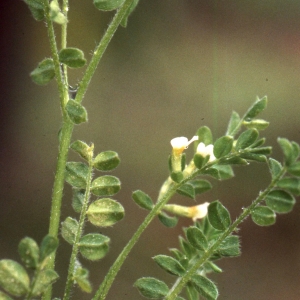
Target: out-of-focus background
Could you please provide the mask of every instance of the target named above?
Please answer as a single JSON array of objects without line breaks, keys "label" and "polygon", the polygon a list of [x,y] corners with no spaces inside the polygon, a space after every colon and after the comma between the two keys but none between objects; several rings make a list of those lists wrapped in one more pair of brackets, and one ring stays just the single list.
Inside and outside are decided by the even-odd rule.
[{"label": "out-of-focus background", "polygon": [[[292,0],[212,1],[173,0],[169,1],[141,0],[126,29],[120,28],[106,52],[83,102],[89,113],[89,122],[75,128],[73,140],[78,139],[94,143],[97,151],[116,150],[123,161],[114,174],[122,180],[122,191],[114,197],[122,203],[126,210],[126,218],[111,228],[100,229],[87,225],[86,232],[100,232],[111,237],[111,251],[103,260],[93,263],[82,259],[83,265],[90,269],[92,280],[96,288],[122,248],[146,215],[131,199],[131,192],[140,188],[155,199],[161,184],[168,175],[167,159],[171,149],[170,140],[177,136],[191,137],[201,125],[210,126],[216,138],[224,133],[232,110],[243,114],[257,96],[269,95],[268,109],[261,116],[272,123],[263,133],[269,145],[274,145],[273,157],[280,160],[282,156],[276,144],[278,135],[300,142],[299,116],[300,82],[300,2]],[[35,86],[28,75],[42,59],[50,55],[47,33],[44,23],[34,21],[29,10],[21,0],[0,2],[1,58],[1,100],[0,213],[0,258],[18,259],[17,246],[22,237],[29,236],[39,241],[47,233],[51,195],[57,155],[57,136],[61,123],[57,89],[54,81],[45,87]],[[265,300],[300,299],[300,205],[297,203],[292,213],[278,216],[276,224],[270,227],[258,227],[249,219],[243,223],[239,232],[242,242],[242,257],[221,260],[220,265],[225,273],[209,276],[218,284],[221,300]],[[156,276],[171,285],[175,279],[159,269],[151,258],[158,254],[168,254],[168,248],[178,247],[177,237],[182,234],[182,227],[190,225],[190,220],[182,219],[176,228],[167,229],[156,219],[145,232],[125,263],[108,297],[108,300],[143,299],[132,285],[140,276]],[[197,203],[219,199],[230,210],[233,220],[271,180],[266,165],[253,164],[235,169],[236,177],[229,181],[219,182],[212,180],[214,190],[197,198]],[[68,45],[81,48],[88,59],[112,17],[112,13],[101,13],[95,9],[91,0],[81,1],[70,1]],[[64,280],[71,247],[61,239],[57,263],[59,273]],[[71,188],[66,186],[63,205],[62,220],[70,215],[76,217],[71,208]],[[75,86],[84,72],[80,70],[70,70],[70,83]],[[194,201],[178,196],[172,202],[194,205]],[[62,296],[63,280],[55,284],[55,296]],[[75,289],[73,299],[88,299],[92,298]],[[55,26],[58,40],[60,26]],[[70,153],[70,159],[77,159],[76,155]]]}]

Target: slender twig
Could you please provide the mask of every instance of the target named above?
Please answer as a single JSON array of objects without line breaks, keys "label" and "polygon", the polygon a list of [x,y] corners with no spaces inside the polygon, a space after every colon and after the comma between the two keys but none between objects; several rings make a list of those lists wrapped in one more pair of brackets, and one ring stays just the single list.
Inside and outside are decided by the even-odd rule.
[{"label": "slender twig", "polygon": [[104,300],[115,278],[121,267],[128,255],[131,250],[136,243],[143,232],[148,226],[156,215],[159,213],[162,208],[170,199],[176,191],[176,189],[181,185],[169,180],[168,186],[166,187],[166,191],[158,201],[151,211],[147,216],[143,222],[139,227],[130,240],[124,248],[114,263],[111,267],[103,281],[92,300],[100,300],[98,299]]},{"label": "slender twig", "polygon": [[84,201],[81,210],[78,226],[73,245],[72,250],[69,267],[66,285],[63,300],[68,300],[70,297],[71,290],[74,283],[74,278],[73,280],[74,274],[75,266],[79,248],[79,241],[82,235],[87,210],[90,196],[90,190],[92,178],[92,172],[93,168],[92,161],[92,155],[90,155],[89,162],[89,167],[87,177],[87,183],[85,192]]},{"label": "slender twig", "polygon": [[55,72],[55,77],[57,82],[61,106],[64,117],[66,113],[65,112],[63,108],[64,108],[68,100],[68,98],[66,98],[66,90],[63,76],[62,76],[59,59],[58,55],[58,51],[53,24],[50,17],[49,5],[48,1],[45,1],[45,9],[46,23],[48,32],[48,36],[50,44],[51,54],[53,59]]},{"label": "slender twig", "polygon": [[78,91],[75,99],[79,104],[82,100],[93,75],[97,67],[99,62],[103,55],[108,45],[117,29],[126,13],[129,8],[133,2],[133,0],[126,0],[122,6],[118,10],[106,31],[100,42],[96,48],[93,55],[91,60],[81,81],[79,85]]},{"label": "slender twig", "polygon": [[[124,262],[131,250],[138,240],[143,232],[153,219],[161,210],[165,204],[167,204],[178,188],[190,180],[204,173],[215,164],[218,164],[219,160],[220,159],[216,159],[215,161],[208,163],[201,169],[197,169],[192,160],[183,172],[184,178],[180,183],[176,183],[169,178],[165,181],[159,194],[158,200],[156,204],[148,215],[119,255],[116,260],[110,268],[104,279],[92,300],[104,300],[115,278]],[[238,157],[242,153],[248,151],[242,149],[240,153],[236,153],[230,154],[223,158],[231,158]]]},{"label": "slender twig", "polygon": [[[69,119],[64,108],[68,100],[68,93],[63,76],[62,75],[58,55],[58,51],[53,24],[50,17],[49,5],[49,1],[45,1],[45,10],[46,22],[52,57],[54,63],[55,75],[58,87],[61,109],[64,121],[61,129],[59,149],[55,177],[53,186],[49,228],[49,234],[54,237],[58,236],[61,208],[62,199],[64,183],[65,165],[66,165],[68,150],[74,125]],[[54,269],[55,259],[55,252],[50,257],[48,264],[48,269]],[[50,285],[43,297],[44,300],[51,300],[52,288]],[[66,39],[66,34],[64,38]]]},{"label": "slender twig", "polygon": [[253,201],[251,205],[244,209],[242,213],[223,233],[214,244],[210,246],[210,248],[206,251],[204,253],[198,260],[194,262],[190,269],[181,277],[176,282],[165,298],[165,300],[174,300],[181,292],[188,282],[201,266],[206,262],[225,239],[227,237],[236,230],[239,225],[248,217],[256,206],[263,201],[268,194],[273,190],[279,180],[282,178],[286,171],[286,168],[283,168],[279,174],[274,178],[270,184],[264,191],[260,193],[258,197]]},{"label": "slender twig", "polygon": [[[58,86],[60,101],[64,122],[61,130],[61,134],[57,166],[54,182],[52,196],[52,203],[50,217],[49,234],[57,238],[58,233],[60,218],[64,181],[65,166],[67,161],[68,150],[74,125],[69,119],[65,110],[65,106],[68,100],[68,85],[66,81],[66,71],[65,74],[65,79],[62,75],[58,56],[58,52],[53,25],[50,16],[48,0],[44,0],[45,6],[46,23],[48,30],[48,34],[52,56],[54,62],[55,74]],[[115,32],[125,15],[133,0],[126,0],[122,7],[118,11],[101,40],[95,51],[91,61],[79,86],[80,94],[77,94],[77,98],[81,102],[96,68]],[[62,48],[66,47],[67,25],[64,25],[62,32]],[[52,291],[51,286],[44,295],[43,300],[51,300]],[[50,258],[48,268],[50,269],[54,269],[55,257],[55,252]],[[68,4],[67,0],[64,0],[63,7],[64,13],[66,13]]]}]

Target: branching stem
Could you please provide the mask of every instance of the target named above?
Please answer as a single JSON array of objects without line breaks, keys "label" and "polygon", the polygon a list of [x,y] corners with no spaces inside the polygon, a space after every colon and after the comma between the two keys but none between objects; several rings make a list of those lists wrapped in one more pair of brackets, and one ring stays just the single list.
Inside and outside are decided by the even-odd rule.
[{"label": "branching stem", "polygon": [[223,233],[218,239],[193,265],[185,274],[176,281],[174,285],[165,298],[165,300],[174,300],[181,292],[188,282],[201,266],[211,257],[215,250],[217,250],[220,245],[231,233],[235,231],[240,224],[248,217],[256,206],[263,201],[270,191],[275,187],[277,182],[284,176],[286,170],[284,167],[279,174],[275,177],[267,188],[262,192],[259,195],[252,203],[251,205],[244,209],[242,213]]}]

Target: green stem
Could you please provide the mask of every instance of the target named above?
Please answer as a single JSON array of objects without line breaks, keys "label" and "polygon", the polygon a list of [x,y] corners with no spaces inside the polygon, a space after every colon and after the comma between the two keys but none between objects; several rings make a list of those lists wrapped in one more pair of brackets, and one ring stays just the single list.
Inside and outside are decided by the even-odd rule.
[{"label": "green stem", "polygon": [[87,183],[86,188],[83,205],[81,210],[79,222],[77,231],[75,236],[75,240],[73,246],[70,260],[68,273],[67,280],[65,288],[64,296],[63,300],[68,300],[70,297],[71,290],[74,283],[74,274],[76,259],[78,254],[79,246],[79,241],[82,235],[83,231],[84,224],[90,196],[90,190],[92,178],[92,172],[93,168],[92,159],[92,155],[90,155],[89,164],[89,166],[87,178]]},{"label": "green stem", "polygon": [[47,3],[45,6],[46,23],[48,32],[48,37],[49,39],[51,52],[53,60],[55,73],[55,77],[57,81],[60,100],[61,107],[64,117],[66,117],[66,113],[64,110],[64,108],[68,100],[67,89],[66,90],[64,79],[61,72],[59,59],[58,55],[58,51],[53,24],[50,17],[49,5],[48,1],[44,1]]},{"label": "green stem", "polygon": [[[61,106],[64,121],[61,132],[61,140],[59,150],[56,173],[54,182],[52,198],[52,204],[50,216],[49,234],[57,238],[60,219],[62,197],[63,193],[65,167],[67,159],[68,150],[74,125],[70,121],[65,110],[65,106],[68,100],[68,86],[61,73],[57,47],[53,25],[49,12],[49,4],[47,0],[45,0],[45,6],[46,22],[48,30],[48,34],[52,56],[54,63],[55,71],[58,87]],[[126,0],[123,6],[118,12],[108,28],[95,51],[89,66],[86,71],[79,88],[80,94],[76,96],[80,103],[81,102],[91,79],[100,60],[122,19],[133,0]],[[62,33],[62,47],[66,46],[66,32],[67,28],[65,24]],[[50,287],[44,295],[43,300],[50,300],[52,295],[52,288]],[[55,257],[54,253],[50,258],[48,267],[54,270]],[[67,10],[67,0],[64,0],[63,9]]]},{"label": "green stem", "polygon": [[156,204],[132,237],[111,267],[110,268],[103,281],[92,300],[104,300],[116,276],[129,253],[138,240],[141,235],[153,219],[170,199],[174,194],[178,188],[189,180],[194,178],[202,173],[214,163],[209,163],[199,170],[195,168],[193,160],[186,168],[183,172],[184,178],[180,183],[176,183],[169,178],[165,182],[162,187],[159,193],[158,200]]},{"label": "green stem", "polygon": [[[58,236],[59,225],[60,221],[61,209],[62,198],[64,185],[65,167],[66,165],[69,146],[74,125],[69,121],[64,121],[61,131],[61,135],[59,147],[59,151],[55,176],[52,195],[52,202],[50,215],[49,234],[54,237]],[[48,264],[48,268],[54,270],[56,252],[55,252],[50,256]],[[50,286],[47,291],[43,297],[44,300],[50,300],[52,293],[52,287]]]},{"label": "green stem", "polygon": [[252,204],[243,210],[242,214],[238,217],[236,221],[231,224],[223,233],[213,245],[203,254],[199,260],[195,262],[191,268],[181,277],[176,282],[165,298],[165,300],[175,300],[177,296],[181,293],[182,290],[201,266],[206,262],[225,239],[228,236],[237,229],[238,226],[250,215],[253,210],[259,203],[265,199],[265,198],[275,186],[276,184],[282,177],[285,174],[286,170],[284,167],[279,174],[274,178],[269,186],[262,192],[259,195],[252,203]]},{"label": "green stem", "polygon": [[81,81],[78,90],[75,101],[81,103],[88,86],[100,60],[102,57],[107,47],[123,18],[133,2],[133,0],[126,0],[122,6],[118,10],[106,31],[100,42],[96,48],[93,55],[91,60]]},{"label": "green stem", "polygon": [[104,300],[116,276],[129,253],[138,240],[141,235],[153,219],[162,208],[170,199],[173,196],[180,184],[170,181],[168,181],[168,185],[165,189],[165,193],[159,198],[156,204],[139,227],[118,257],[114,263],[111,267],[103,281],[92,300],[97,300],[99,299]]},{"label": "green stem", "polygon": [[[61,27],[61,49],[63,49],[67,47],[67,30],[68,22],[65,22]],[[64,74],[65,92],[66,94],[68,91],[68,80],[67,67],[64,63],[62,66]],[[62,11],[66,17],[67,19],[68,13],[68,9],[69,3],[68,5],[68,0],[63,0],[62,7]],[[66,96],[68,96],[67,94]]]}]

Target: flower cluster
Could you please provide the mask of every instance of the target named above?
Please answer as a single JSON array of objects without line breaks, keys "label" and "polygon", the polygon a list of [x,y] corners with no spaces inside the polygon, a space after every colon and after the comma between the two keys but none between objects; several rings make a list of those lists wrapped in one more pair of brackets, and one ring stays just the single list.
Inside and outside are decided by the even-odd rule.
[{"label": "flower cluster", "polygon": [[[193,142],[198,140],[198,136],[194,136],[191,140],[189,140],[185,137],[177,137],[171,140],[171,147],[172,145],[174,155],[177,156],[181,155],[184,150],[188,148],[189,145]],[[209,161],[210,162],[214,161],[216,158],[213,152],[213,148],[214,148],[212,144],[206,145],[202,142],[200,142],[197,147],[196,153],[200,154],[201,156],[205,157],[209,155],[210,156]]]}]

